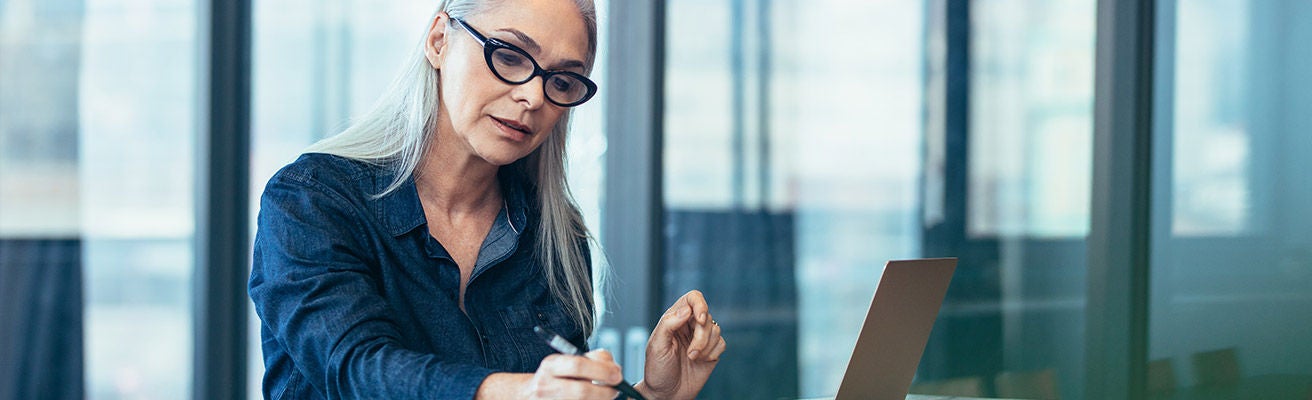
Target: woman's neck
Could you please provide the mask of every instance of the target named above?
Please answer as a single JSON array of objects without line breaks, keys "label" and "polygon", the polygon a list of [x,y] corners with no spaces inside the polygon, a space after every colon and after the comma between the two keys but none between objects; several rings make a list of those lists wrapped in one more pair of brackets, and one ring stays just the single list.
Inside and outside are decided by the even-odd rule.
[{"label": "woman's neck", "polygon": [[451,151],[450,146],[434,145],[421,161],[415,172],[415,179],[417,190],[422,202],[444,213],[451,214],[461,214],[474,213],[496,204],[497,208],[501,202],[497,173],[500,168],[466,152]]}]

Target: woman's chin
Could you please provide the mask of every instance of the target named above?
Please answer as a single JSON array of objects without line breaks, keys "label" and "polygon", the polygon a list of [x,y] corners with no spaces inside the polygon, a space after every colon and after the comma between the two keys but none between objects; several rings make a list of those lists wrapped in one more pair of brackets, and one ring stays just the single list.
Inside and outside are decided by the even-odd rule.
[{"label": "woman's chin", "polygon": [[490,164],[497,166],[504,166],[515,162],[531,153],[531,150],[527,149],[529,143],[510,143],[503,141],[492,140],[473,143],[473,152],[479,157]]},{"label": "woman's chin", "polygon": [[492,152],[488,154],[482,154],[481,158],[490,164],[500,167],[511,164],[525,156],[514,152]]}]

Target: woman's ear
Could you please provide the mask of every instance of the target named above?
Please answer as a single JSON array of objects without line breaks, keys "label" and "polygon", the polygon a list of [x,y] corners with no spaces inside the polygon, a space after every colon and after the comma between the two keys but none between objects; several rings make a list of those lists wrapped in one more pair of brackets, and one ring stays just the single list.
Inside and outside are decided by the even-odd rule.
[{"label": "woman's ear", "polygon": [[449,25],[449,15],[445,12],[439,12],[432,21],[424,42],[426,58],[434,69],[440,70],[445,52],[445,33],[446,29]]}]

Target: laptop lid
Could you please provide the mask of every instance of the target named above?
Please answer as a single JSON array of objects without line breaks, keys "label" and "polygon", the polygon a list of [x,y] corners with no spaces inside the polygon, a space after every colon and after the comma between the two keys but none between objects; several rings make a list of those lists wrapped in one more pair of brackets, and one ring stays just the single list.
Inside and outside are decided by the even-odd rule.
[{"label": "laptop lid", "polygon": [[905,399],[957,263],[957,258],[894,260],[887,263],[877,287],[844,376],[835,400],[855,399],[900,400]]}]

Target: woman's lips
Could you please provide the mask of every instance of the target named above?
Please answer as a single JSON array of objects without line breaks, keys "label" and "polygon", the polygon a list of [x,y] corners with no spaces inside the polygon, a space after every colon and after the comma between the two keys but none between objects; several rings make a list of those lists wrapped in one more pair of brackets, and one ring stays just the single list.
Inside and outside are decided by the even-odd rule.
[{"label": "woman's lips", "polygon": [[525,125],[517,121],[513,120],[497,118],[494,117],[497,121],[513,129],[518,130],[526,134],[531,135],[532,131]]},{"label": "woman's lips", "polygon": [[504,120],[493,116],[492,118],[499,129],[507,136],[516,141],[521,141],[533,133],[527,127],[512,120]]}]

